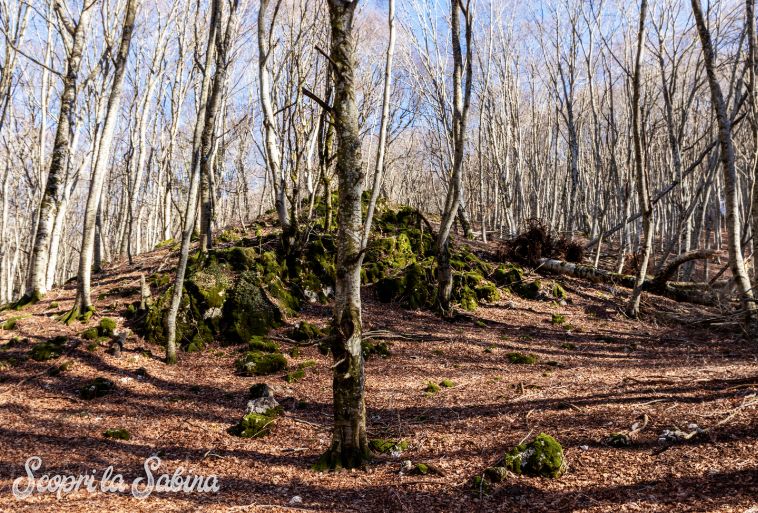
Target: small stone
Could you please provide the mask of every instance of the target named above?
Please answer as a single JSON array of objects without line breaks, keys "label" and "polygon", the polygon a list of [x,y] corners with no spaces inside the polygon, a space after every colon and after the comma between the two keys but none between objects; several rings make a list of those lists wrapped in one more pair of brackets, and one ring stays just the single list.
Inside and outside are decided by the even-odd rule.
[{"label": "small stone", "polygon": [[401,463],[400,468],[400,472],[402,473],[406,473],[410,472],[413,468],[413,464],[412,464],[411,460],[403,460]]},{"label": "small stone", "polygon": [[303,500],[301,496],[297,495],[296,495],[292,497],[289,502],[290,505],[299,505],[303,503]]},{"label": "small stone", "polygon": [[265,397],[261,397],[248,401],[246,409],[246,414],[252,413],[265,414],[268,410],[279,407],[279,403],[271,396],[267,396]]},{"label": "small stone", "polygon": [[582,445],[578,447],[583,451],[587,451],[589,450],[589,446],[585,445]]}]

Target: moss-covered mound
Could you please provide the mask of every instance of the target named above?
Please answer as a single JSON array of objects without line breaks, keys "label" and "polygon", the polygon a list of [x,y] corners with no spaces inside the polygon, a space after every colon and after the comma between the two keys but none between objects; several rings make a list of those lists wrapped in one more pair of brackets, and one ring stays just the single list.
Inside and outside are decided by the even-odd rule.
[{"label": "moss-covered mound", "polygon": [[52,339],[37,344],[31,348],[29,356],[36,361],[45,361],[57,358],[62,355],[68,340],[66,336],[59,336]]},{"label": "moss-covered mound", "polygon": [[97,377],[80,389],[79,394],[82,399],[89,400],[105,396],[111,393],[115,388],[115,384],[109,379],[101,377]]},{"label": "moss-covered mound", "polygon": [[531,442],[518,445],[505,455],[500,466],[515,474],[528,476],[556,478],[562,475],[567,470],[567,465],[562,447],[556,439],[549,435],[543,433],[535,437]]},{"label": "moss-covered mound", "polygon": [[250,376],[270,375],[287,369],[287,362],[284,356],[279,353],[268,353],[261,351],[248,351],[234,363],[240,374]]}]

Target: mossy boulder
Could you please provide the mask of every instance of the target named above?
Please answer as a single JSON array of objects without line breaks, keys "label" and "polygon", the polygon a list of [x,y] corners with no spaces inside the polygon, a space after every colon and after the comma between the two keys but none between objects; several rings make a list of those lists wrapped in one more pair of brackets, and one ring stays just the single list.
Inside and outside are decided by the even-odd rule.
[{"label": "mossy boulder", "polygon": [[248,351],[234,363],[239,373],[244,375],[251,376],[267,375],[279,372],[287,369],[287,362],[285,357],[279,353],[267,353],[260,351]]},{"label": "mossy boulder", "polygon": [[538,477],[558,478],[568,469],[562,446],[556,439],[549,435],[542,433],[536,437],[530,442],[519,445],[507,452],[502,461],[502,466],[514,474]]},{"label": "mossy boulder", "polygon": [[106,336],[108,337],[113,336],[115,331],[117,327],[116,321],[110,318],[102,318],[98,326],[98,329],[100,336]]},{"label": "mossy boulder", "polygon": [[486,281],[475,287],[475,291],[477,299],[481,301],[485,301],[489,303],[493,303],[499,300],[501,296],[499,291],[497,287],[492,283]]},{"label": "mossy boulder", "polygon": [[511,286],[511,290],[519,296],[531,300],[536,300],[540,298],[541,292],[541,280],[536,280],[526,283],[522,283]]},{"label": "mossy boulder", "polygon": [[57,358],[62,355],[68,340],[66,336],[59,336],[52,339],[37,344],[31,348],[29,356],[36,361],[45,361]]},{"label": "mossy boulder", "polygon": [[320,339],[325,336],[324,330],[313,324],[306,321],[302,321],[289,334],[290,338],[296,341],[301,342]]},{"label": "mossy boulder", "polygon": [[500,286],[513,286],[522,283],[524,279],[524,271],[519,266],[512,264],[498,266],[493,273],[493,281]]},{"label": "mossy boulder", "polygon": [[79,394],[82,399],[90,400],[108,395],[115,390],[115,386],[114,382],[106,378],[98,377],[88,383],[79,390]]},{"label": "mossy boulder", "polygon": [[258,276],[249,270],[240,275],[225,304],[223,317],[225,325],[224,332],[228,340],[235,342],[245,342],[256,336],[266,335],[270,329],[280,326],[283,318],[281,310],[269,299],[264,289],[260,286]]},{"label": "mossy boulder", "polygon": [[253,351],[259,351],[269,353],[275,353],[279,351],[279,347],[276,343],[261,336],[253,336],[248,342],[248,350]]},{"label": "mossy boulder", "polygon": [[236,425],[229,430],[231,434],[244,438],[256,438],[261,437],[269,433],[272,425],[281,412],[281,407],[267,409],[265,413],[249,413],[244,415],[237,425]]}]

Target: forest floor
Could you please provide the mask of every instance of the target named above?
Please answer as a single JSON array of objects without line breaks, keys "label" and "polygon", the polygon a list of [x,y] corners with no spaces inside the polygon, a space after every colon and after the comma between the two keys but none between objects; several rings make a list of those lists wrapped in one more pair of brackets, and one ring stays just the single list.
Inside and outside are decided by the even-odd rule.
[{"label": "forest floor", "polygon": [[[135,335],[128,337],[122,357],[117,359],[102,349],[87,351],[86,341],[68,346],[62,358],[49,362],[25,361],[0,373],[0,511],[178,511],[342,511],[472,512],[477,511],[686,512],[758,512],[758,345],[745,341],[736,328],[708,331],[696,325],[710,312],[649,295],[643,299],[644,321],[627,320],[620,312],[627,292],[562,278],[570,296],[567,306],[506,296],[497,304],[481,306],[469,319],[448,324],[426,311],[412,311],[374,301],[370,287],[364,291],[364,325],[412,338],[393,340],[389,358],[373,357],[366,362],[366,394],[370,437],[405,439],[410,447],[398,458],[378,455],[365,470],[321,474],[309,468],[331,440],[331,360],[310,346],[289,363],[316,360],[302,381],[288,385],[280,376],[250,378],[234,375],[235,347],[215,346],[201,353],[181,353],[179,365],[167,367],[161,361],[163,350]],[[14,479],[25,475],[24,464],[32,455],[42,458],[42,468],[35,473],[77,475],[96,470],[98,480],[109,465],[129,483],[145,474],[142,462],[153,454],[162,457],[161,474],[183,467],[195,475],[218,475],[219,493],[155,493],[141,502],[129,493],[79,492],[63,496],[36,493],[21,502],[10,493]],[[570,467],[560,479],[512,477],[485,493],[472,490],[470,481],[517,443],[544,431],[561,441]],[[30,340],[0,352],[0,359],[27,352],[32,344],[63,334],[75,341],[86,325],[65,326],[54,318],[71,306],[76,289],[70,284],[23,311],[14,330],[0,332],[0,345],[15,337]],[[129,324],[119,315],[138,295],[139,273],[171,268],[166,249],[110,269],[95,278],[98,314],[116,319],[120,329]],[[250,385],[266,381],[286,410],[267,437],[246,440],[226,433],[243,415]],[[77,390],[95,376],[110,378],[118,387],[112,395],[89,401],[80,399]],[[650,422],[627,447],[613,448],[603,443],[610,434],[627,430],[645,414]],[[666,447],[657,441],[664,429],[694,430],[694,423],[708,435]],[[433,464],[443,475],[410,476],[398,472],[404,459]],[[308,307],[299,318],[326,325],[331,311],[325,307]],[[511,364],[508,352],[532,353],[539,361],[532,365]],[[423,391],[426,383],[451,379],[456,385],[429,396]],[[107,440],[102,433],[109,428],[127,428],[130,441]],[[46,370],[64,361],[75,362],[70,370],[51,377]],[[552,314],[564,314],[566,325],[551,324]],[[19,313],[0,312],[1,321]],[[140,367],[148,372],[144,379],[136,374]]]}]

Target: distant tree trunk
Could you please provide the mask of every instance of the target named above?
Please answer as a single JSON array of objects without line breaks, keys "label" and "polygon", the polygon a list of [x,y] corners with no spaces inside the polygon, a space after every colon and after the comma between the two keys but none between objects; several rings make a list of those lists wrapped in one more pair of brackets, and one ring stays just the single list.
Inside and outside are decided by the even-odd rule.
[{"label": "distant tree trunk", "polygon": [[[449,246],[450,232],[459,210],[462,199],[462,172],[465,140],[466,120],[470,104],[472,73],[472,24],[470,6],[468,0],[465,10],[461,0],[451,0],[451,25],[453,56],[453,120],[451,138],[453,142],[453,161],[449,185],[442,220],[436,242],[438,293],[438,305],[442,314],[446,316],[451,312],[450,298],[451,298],[453,281],[450,263]],[[464,60],[461,47],[460,28],[460,11],[464,12],[466,47],[466,74],[464,91]]]},{"label": "distant tree trunk", "polygon": [[386,56],[382,105],[379,139],[371,197],[369,203],[364,228],[362,243],[362,248],[366,249],[376,205],[381,189],[384,170],[385,153],[387,144],[387,134],[390,122],[390,98],[392,86],[392,65],[395,42],[395,0],[388,0],[388,17],[389,39]]},{"label": "distant tree trunk", "polygon": [[719,132],[720,156],[723,171],[724,185],[723,191],[726,205],[726,220],[727,242],[729,257],[729,263],[748,321],[756,322],[756,306],[753,301],[754,294],[751,288],[742,253],[736,169],[735,168],[735,152],[732,137],[732,125],[718,79],[715,72],[715,57],[710,34],[706,24],[699,0],[691,0],[694,15],[703,51],[704,62],[710,88],[713,107],[717,119]]},{"label": "distant tree trunk", "polygon": [[39,209],[39,221],[37,225],[30,259],[31,269],[25,295],[21,302],[33,302],[39,300],[47,291],[46,282],[52,232],[55,215],[61,200],[61,189],[65,186],[63,179],[68,167],[70,155],[70,130],[76,102],[77,81],[86,37],[93,4],[84,7],[78,21],[74,23],[64,12],[60,4],[56,3],[55,7],[62,24],[71,37],[70,42],[67,46],[67,69],[62,79],[63,87],[60,99],[60,111],[46,185]]},{"label": "distant tree trunk", "polygon": [[198,98],[198,104],[197,117],[193,135],[192,156],[191,160],[189,189],[184,212],[181,246],[169,312],[166,321],[167,335],[166,364],[175,364],[177,360],[176,347],[176,321],[181,301],[192,235],[195,225],[200,182],[200,163],[202,156],[202,138],[207,121],[207,115],[206,110],[210,89],[215,50],[215,33],[217,29],[218,19],[221,15],[219,11],[221,0],[212,0],[211,7],[208,36],[202,82]]},{"label": "distant tree trunk", "polygon": [[91,181],[84,216],[82,242],[79,261],[77,298],[73,310],[83,314],[92,309],[91,292],[91,276],[96,232],[100,209],[102,190],[110,158],[113,136],[120,109],[122,88],[126,70],[126,66],[135,22],[138,0],[128,0],[126,7],[120,44],[114,60],[114,75],[99,143],[96,162],[92,172]]},{"label": "distant tree trunk", "polygon": [[746,25],[748,44],[748,95],[750,112],[751,132],[753,148],[753,152],[751,164],[752,168],[753,188],[751,209],[753,244],[753,279],[752,284],[754,297],[758,288],[758,93],[756,89],[756,68],[758,64],[756,56],[756,48],[758,44],[756,40],[755,25],[756,21],[754,8],[756,0],[746,0]]},{"label": "distant tree trunk", "polygon": [[259,74],[259,81],[261,105],[263,113],[264,143],[266,165],[271,176],[275,195],[275,206],[282,231],[285,247],[292,240],[291,223],[286,197],[287,185],[286,175],[282,172],[281,157],[281,152],[277,138],[275,113],[271,93],[271,73],[268,67],[268,61],[272,50],[271,45],[271,38],[273,34],[273,28],[282,0],[276,0],[270,25],[266,23],[266,14],[271,0],[261,0],[258,15]]},{"label": "distant tree trunk", "polygon": [[[200,252],[205,252],[212,247],[213,181],[213,153],[215,144],[216,122],[222,101],[226,80],[228,49],[234,27],[235,16],[239,0],[235,0],[230,3],[230,11],[227,18],[224,31],[220,25],[215,32],[216,68],[206,109],[205,124],[201,138],[201,151],[200,174],[201,178],[200,221]],[[213,0],[219,3],[217,8],[218,16],[218,24],[221,25],[222,13],[221,0]]]},{"label": "distant tree trunk", "polygon": [[335,332],[332,348],[335,363],[333,367],[333,392],[334,426],[331,445],[316,466],[320,469],[355,468],[363,465],[369,456],[366,429],[366,418],[364,382],[364,363],[361,345],[362,326],[360,285],[362,218],[361,198],[364,173],[361,163],[361,148],[356,101],[354,71],[356,66],[353,18],[358,1],[342,0],[328,0],[331,28],[331,60],[334,67],[333,71],[335,96],[333,112],[338,145],[336,166],[339,191],[335,300],[333,326]]},{"label": "distant tree trunk", "polygon": [[637,192],[643,221],[643,236],[642,258],[640,262],[636,282],[630,300],[628,308],[628,314],[636,319],[639,315],[639,310],[641,295],[647,272],[648,265],[652,249],[653,227],[652,219],[653,209],[650,197],[649,186],[646,174],[641,138],[640,74],[642,57],[644,52],[645,38],[645,21],[647,6],[647,0],[642,0],[640,4],[639,26],[637,38],[637,47],[632,82],[632,129],[634,152],[634,160]]}]

